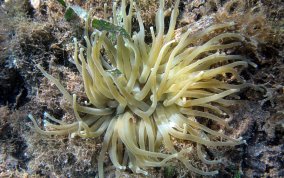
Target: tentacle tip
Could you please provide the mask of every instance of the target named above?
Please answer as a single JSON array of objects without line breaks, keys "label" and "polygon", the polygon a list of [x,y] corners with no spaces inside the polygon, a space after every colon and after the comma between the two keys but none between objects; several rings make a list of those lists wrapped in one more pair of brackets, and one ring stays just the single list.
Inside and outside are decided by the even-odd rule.
[{"label": "tentacle tip", "polygon": [[202,71],[199,72],[198,75],[201,76],[206,72],[202,70]]},{"label": "tentacle tip", "polygon": [[44,115],[44,118],[48,117],[50,115],[45,111],[43,115]]},{"label": "tentacle tip", "polygon": [[248,61],[250,62],[248,62],[249,64],[250,65],[255,68],[258,68],[258,65],[256,63]]},{"label": "tentacle tip", "polygon": [[146,175],[144,176],[148,176],[148,172],[143,170],[138,167],[136,169],[136,173]]},{"label": "tentacle tip", "polygon": [[168,101],[166,99],[163,103],[164,106],[168,106]]},{"label": "tentacle tip", "polygon": [[77,136],[77,133],[71,133],[70,138],[73,139]]},{"label": "tentacle tip", "polygon": [[155,100],[154,99],[154,95],[151,95],[150,98],[151,101]]},{"label": "tentacle tip", "polygon": [[215,171],[213,171],[213,175],[219,174],[219,171],[217,170]]},{"label": "tentacle tip", "polygon": [[28,118],[32,118],[33,117],[32,114],[28,114]]},{"label": "tentacle tip", "polygon": [[126,166],[119,166],[118,169],[121,170],[126,170]]},{"label": "tentacle tip", "polygon": [[221,159],[216,160],[216,163],[219,164],[223,162],[223,161],[222,157]]},{"label": "tentacle tip", "polygon": [[[245,37],[243,35],[239,35],[241,36],[240,41],[243,41],[241,42],[245,41]],[[246,65],[246,67],[247,67],[247,66]]]},{"label": "tentacle tip", "polygon": [[232,21],[232,22],[227,23],[231,26],[236,25],[236,23]]},{"label": "tentacle tip", "polygon": [[36,67],[40,69],[40,70],[44,70],[43,69],[40,64],[36,64]]},{"label": "tentacle tip", "polygon": [[241,90],[239,89],[231,89],[232,92],[239,92]]}]

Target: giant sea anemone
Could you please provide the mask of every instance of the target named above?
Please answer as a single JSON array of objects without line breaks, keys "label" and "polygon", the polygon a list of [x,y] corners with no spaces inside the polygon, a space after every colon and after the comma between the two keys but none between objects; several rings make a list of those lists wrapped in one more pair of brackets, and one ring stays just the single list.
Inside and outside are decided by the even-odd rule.
[{"label": "giant sea anemone", "polygon": [[[208,160],[202,150],[203,146],[215,147],[220,146],[235,146],[245,142],[240,138],[231,138],[216,128],[228,128],[231,115],[227,107],[234,104],[234,100],[224,98],[235,93],[246,86],[246,85],[239,75],[240,68],[246,67],[248,63],[243,56],[225,53],[226,50],[242,45],[243,35],[225,31],[235,24],[232,23],[217,24],[208,28],[192,34],[190,28],[178,36],[175,33],[175,27],[177,22],[179,1],[176,2],[171,14],[168,30],[165,34],[164,0],[160,0],[160,4],[156,17],[156,28],[151,28],[152,44],[145,43],[145,30],[139,10],[133,0],[129,0],[129,11],[126,10],[126,0],[122,0],[120,11],[122,15],[121,22],[117,17],[117,4],[113,3],[113,16],[110,21],[116,26],[122,26],[129,36],[122,33],[115,33],[115,40],[111,39],[114,35],[102,29],[89,30],[92,22],[91,18],[86,19],[86,32],[84,37],[86,46],[79,45],[75,38],[74,62],[83,80],[85,93],[88,100],[85,104],[78,104],[76,94],[71,95],[57,79],[47,73],[42,67],[38,66],[44,76],[54,83],[72,106],[76,120],[74,123],[68,124],[47,114],[44,115],[54,123],[46,122],[46,129],[41,129],[37,124],[33,116],[29,115],[34,124],[33,129],[40,134],[49,135],[68,135],[89,138],[104,136],[101,150],[98,160],[99,177],[104,177],[103,165],[106,152],[108,152],[111,161],[115,168],[121,170],[129,168],[135,173],[148,174],[147,167],[161,167],[166,165],[174,159],[181,161],[190,171],[203,175],[214,175],[219,171],[202,170],[191,165],[185,154],[196,154],[201,161],[206,164],[215,164],[220,163],[221,159]],[[177,148],[172,140],[180,142],[186,140],[189,145],[185,148]],[[140,27],[138,32],[132,32],[132,24],[135,17]],[[201,42],[207,36],[213,37],[209,40]],[[220,126],[212,128],[209,124]],[[227,82],[229,77],[231,83]]]}]

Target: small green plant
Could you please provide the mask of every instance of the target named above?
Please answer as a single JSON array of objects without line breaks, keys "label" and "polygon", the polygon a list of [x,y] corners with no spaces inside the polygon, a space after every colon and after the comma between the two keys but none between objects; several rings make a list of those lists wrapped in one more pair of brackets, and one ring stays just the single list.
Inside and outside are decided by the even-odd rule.
[{"label": "small green plant", "polygon": [[118,26],[104,20],[100,19],[93,19],[92,23],[92,27],[98,30],[102,31],[106,31],[112,34],[118,35],[122,36],[126,38],[130,38],[130,36],[123,27]]},{"label": "small green plant", "polygon": [[241,173],[238,169],[236,172],[235,170],[234,178],[241,178]]},{"label": "small green plant", "polygon": [[73,5],[69,5],[63,0],[56,0],[66,9],[65,14],[64,16],[67,21],[69,21],[73,19],[77,16],[81,18],[82,19],[86,20],[86,19],[88,15],[87,11],[80,7],[81,6]]},{"label": "small green plant", "polygon": [[[122,27],[118,25],[114,25],[114,24],[102,19],[98,19],[94,18],[92,21],[92,27],[98,30],[102,31],[106,31],[113,35],[122,35],[123,37],[130,38],[130,36],[123,27]],[[75,18],[75,16],[77,16],[87,22],[88,12],[79,6],[75,5],[66,5],[65,1],[63,0],[57,0],[62,6],[66,8],[65,14],[64,16],[67,21],[69,21]]]},{"label": "small green plant", "polygon": [[164,176],[162,177],[167,178],[173,178],[175,176],[176,172],[176,168],[173,166],[166,166],[164,169]]}]

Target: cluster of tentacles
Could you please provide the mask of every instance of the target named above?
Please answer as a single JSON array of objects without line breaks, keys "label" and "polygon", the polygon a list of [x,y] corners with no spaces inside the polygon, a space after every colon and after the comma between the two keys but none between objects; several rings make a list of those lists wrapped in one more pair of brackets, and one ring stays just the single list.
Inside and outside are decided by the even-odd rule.
[{"label": "cluster of tentacles", "polygon": [[[218,130],[213,130],[202,123],[209,120],[211,124],[227,126],[232,116],[226,107],[233,104],[233,100],[223,98],[237,92],[246,86],[240,77],[237,69],[245,67],[249,64],[243,56],[227,54],[223,51],[240,45],[243,38],[240,34],[225,32],[216,35],[206,42],[196,46],[198,40],[209,34],[231,27],[232,23],[217,24],[192,35],[190,30],[181,34],[179,38],[175,37],[175,29],[178,13],[179,0],[177,1],[172,11],[168,30],[165,34],[164,13],[164,0],[160,0],[160,4],[156,17],[156,32],[151,27],[152,44],[145,44],[145,30],[139,10],[133,0],[128,1],[130,7],[127,13],[126,1],[122,0],[121,6],[118,10],[116,3],[113,4],[113,16],[110,21],[115,25],[123,27],[132,37],[128,38],[120,34],[116,34],[115,42],[109,38],[109,33],[105,31],[94,30],[87,33],[85,37],[86,46],[79,45],[75,39],[74,63],[83,79],[85,92],[88,99],[87,104],[77,104],[76,94],[70,95],[57,79],[47,73],[42,67],[38,66],[44,76],[54,83],[72,105],[76,119],[74,123],[68,124],[45,113],[46,118],[53,121],[53,123],[46,121],[46,129],[40,129],[33,117],[29,115],[34,124],[33,129],[37,132],[47,135],[75,135],[85,138],[92,138],[104,135],[101,152],[98,158],[99,177],[104,177],[103,165],[106,152],[108,153],[112,163],[118,170],[124,170],[128,167],[136,173],[148,174],[147,167],[161,167],[175,159],[180,160],[189,170],[202,175],[214,175],[219,171],[206,171],[193,167],[184,155],[186,153],[196,152],[199,159],[206,164],[218,164],[221,160],[207,160],[205,155],[202,151],[202,146],[232,146],[244,143],[241,139],[230,138]],[[173,143],[173,139],[192,141],[192,146],[186,149],[177,150]],[[132,24],[134,16],[139,24],[139,32],[132,32]],[[226,83],[226,73],[235,84]],[[121,22],[117,17],[117,10],[121,11],[122,17]],[[90,18],[85,25],[89,28]],[[162,147],[166,152],[160,153]]]}]

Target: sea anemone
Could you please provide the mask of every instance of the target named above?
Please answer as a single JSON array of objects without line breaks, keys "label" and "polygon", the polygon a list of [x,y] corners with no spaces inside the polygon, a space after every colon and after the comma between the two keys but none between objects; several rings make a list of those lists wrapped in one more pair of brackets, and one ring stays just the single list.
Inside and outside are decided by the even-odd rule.
[{"label": "sea anemone", "polygon": [[[64,135],[79,136],[83,138],[92,138],[104,135],[101,151],[98,160],[99,177],[104,177],[103,165],[106,152],[108,152],[111,161],[116,169],[124,170],[128,167],[135,173],[148,174],[147,167],[161,167],[166,165],[174,159],[181,161],[190,171],[203,175],[215,175],[219,171],[204,171],[193,166],[185,155],[196,152],[199,159],[206,164],[215,164],[220,163],[221,159],[208,160],[202,150],[203,146],[215,147],[220,146],[235,146],[245,142],[240,138],[232,138],[221,132],[219,128],[227,128],[232,117],[227,107],[235,103],[236,101],[224,98],[237,92],[247,86],[239,75],[240,69],[247,66],[248,62],[243,56],[224,53],[229,49],[240,46],[244,36],[236,33],[226,32],[226,30],[235,24],[231,23],[217,24],[193,34],[190,29],[182,33],[177,37],[175,30],[177,20],[179,0],[176,2],[171,14],[169,26],[165,35],[164,0],[160,0],[160,4],[156,17],[156,33],[151,26],[152,44],[145,43],[145,30],[139,10],[133,0],[129,0],[129,11],[126,10],[126,0],[122,0],[120,11],[122,18],[121,22],[117,16],[117,4],[113,3],[113,16],[110,21],[116,26],[122,26],[129,36],[124,33],[113,34],[108,31],[95,29],[91,32],[87,29],[91,26],[92,19],[86,19],[85,47],[74,40],[75,45],[74,62],[83,80],[85,93],[88,100],[85,104],[78,104],[76,94],[71,95],[60,83],[57,79],[47,73],[42,67],[38,66],[44,76],[56,85],[67,101],[71,103],[76,120],[74,123],[68,124],[45,113],[45,117],[53,121],[53,123],[46,121],[44,130],[39,127],[33,117],[29,116],[35,126],[31,127],[37,132],[46,135]],[[185,139],[190,146],[183,148],[177,148],[173,142],[174,139],[181,143]],[[139,26],[139,32],[132,32],[133,16],[137,19]],[[206,36],[212,39],[202,42]],[[220,126],[212,128],[209,124]]]}]

